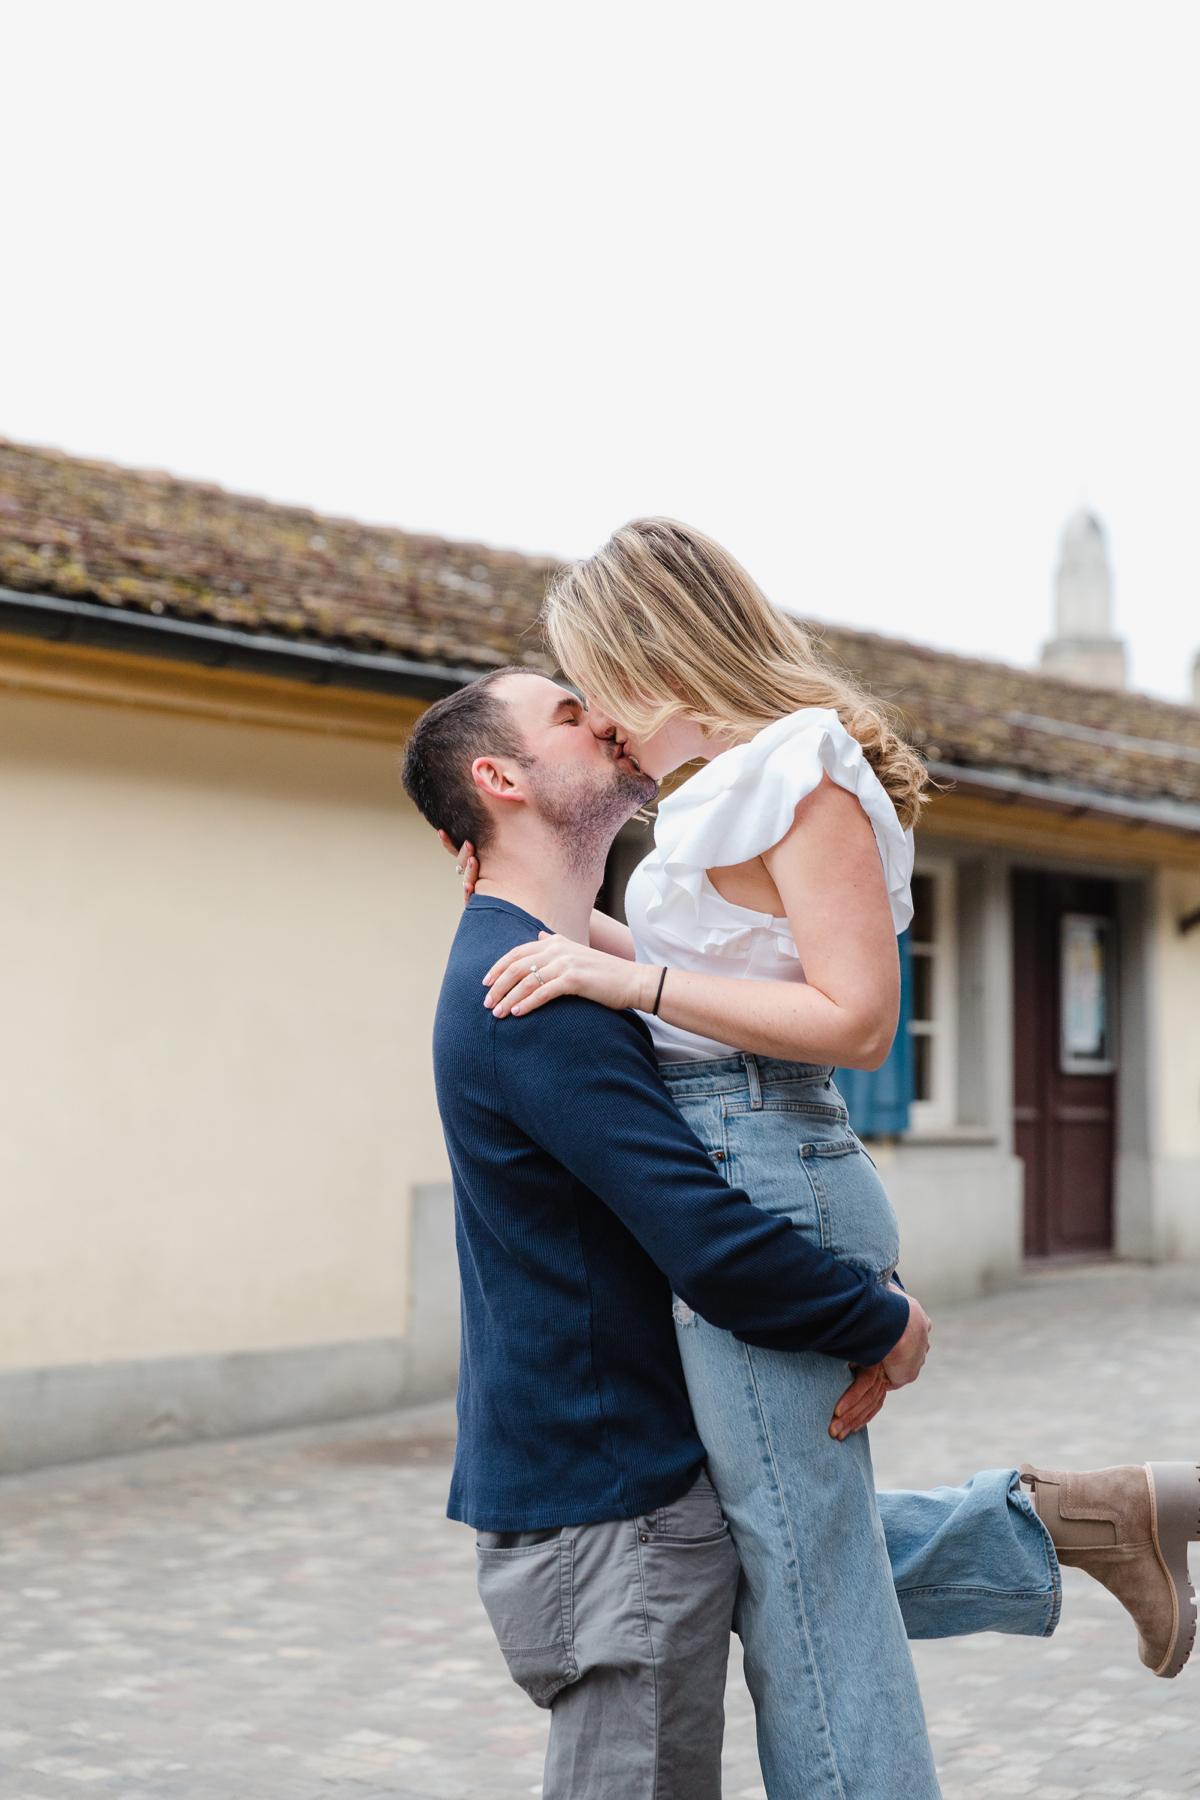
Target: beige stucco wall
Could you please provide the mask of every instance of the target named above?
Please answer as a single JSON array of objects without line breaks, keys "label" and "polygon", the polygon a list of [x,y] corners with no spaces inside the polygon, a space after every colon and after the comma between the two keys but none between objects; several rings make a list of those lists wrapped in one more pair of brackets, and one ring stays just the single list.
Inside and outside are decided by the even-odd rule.
[{"label": "beige stucco wall", "polygon": [[1157,892],[1156,946],[1157,964],[1155,985],[1159,1017],[1157,1076],[1160,1142],[1165,1156],[1200,1157],[1200,924],[1185,934],[1179,931],[1179,920],[1200,910],[1200,871],[1162,870],[1159,876]]},{"label": "beige stucco wall", "polygon": [[0,701],[0,818],[3,824],[0,939],[5,945],[0,1064],[5,1124],[0,1136],[0,1369],[388,1338],[405,1331],[411,1187],[447,1178],[429,1067],[429,1020],[457,906],[453,871],[399,788],[396,749],[384,743],[196,719],[9,691]]}]

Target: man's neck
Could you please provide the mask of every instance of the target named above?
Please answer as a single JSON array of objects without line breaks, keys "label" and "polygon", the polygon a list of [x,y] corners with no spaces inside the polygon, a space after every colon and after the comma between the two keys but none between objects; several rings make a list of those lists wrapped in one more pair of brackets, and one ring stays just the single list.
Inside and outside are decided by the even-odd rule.
[{"label": "man's neck", "polygon": [[495,846],[486,852],[475,890],[482,898],[497,897],[544,921],[554,931],[584,944],[588,941],[591,914],[604,872],[603,856],[586,865],[565,864],[559,850],[537,844],[517,855]]}]

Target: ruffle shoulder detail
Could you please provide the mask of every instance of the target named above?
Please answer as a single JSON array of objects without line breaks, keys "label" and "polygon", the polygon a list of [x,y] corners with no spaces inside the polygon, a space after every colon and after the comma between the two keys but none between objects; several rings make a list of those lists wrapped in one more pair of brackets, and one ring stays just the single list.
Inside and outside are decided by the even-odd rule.
[{"label": "ruffle shoulder detail", "polygon": [[899,935],[912,920],[913,832],[902,827],[896,810],[858,743],[832,709],[804,708],[760,730],[754,738],[715,757],[661,803],[656,821],[655,848],[638,871],[649,883],[645,916],[653,931],[690,948],[717,952],[768,926],[784,952],[798,957],[789,923],[727,902],[707,879],[706,870],[747,861],[777,844],[791,828],[798,803],[816,788],[824,774],[858,798],[873,827],[885,875],[894,927]]}]

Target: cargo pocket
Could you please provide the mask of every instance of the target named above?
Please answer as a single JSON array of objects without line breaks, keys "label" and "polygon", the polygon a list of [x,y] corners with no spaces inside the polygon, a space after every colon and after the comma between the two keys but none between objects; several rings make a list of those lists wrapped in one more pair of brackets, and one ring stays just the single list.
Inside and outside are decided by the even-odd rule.
[{"label": "cargo pocket", "polygon": [[561,1534],[547,1542],[510,1549],[476,1546],[478,1591],[512,1678],[538,1706],[549,1707],[559,1690],[578,1678],[573,1639],[573,1539]]}]

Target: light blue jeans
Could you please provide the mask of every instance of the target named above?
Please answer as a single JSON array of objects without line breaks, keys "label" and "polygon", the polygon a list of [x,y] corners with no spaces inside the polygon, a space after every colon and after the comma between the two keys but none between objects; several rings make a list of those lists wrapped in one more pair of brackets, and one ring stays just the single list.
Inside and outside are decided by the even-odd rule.
[{"label": "light blue jeans", "polygon": [[[990,1630],[1047,1637],[1059,1622],[1061,1579],[1054,1545],[1011,1467],[981,1471],[960,1487],[876,1493],[867,1430],[839,1442],[827,1432],[834,1406],[850,1380],[847,1363],[819,1353],[758,1350],[709,1325],[677,1299],[674,1314],[691,1404],[743,1568],[734,1623],[744,1645],[746,1678],[755,1704],[760,1760],[769,1800],[922,1800],[940,1794],[908,1637],[941,1637]],[[853,1132],[830,1068],[743,1055],[707,1061],[665,1064],[660,1070],[678,1106],[727,1179],[839,1257],[886,1281],[900,1258],[896,1217],[870,1156]]]}]

